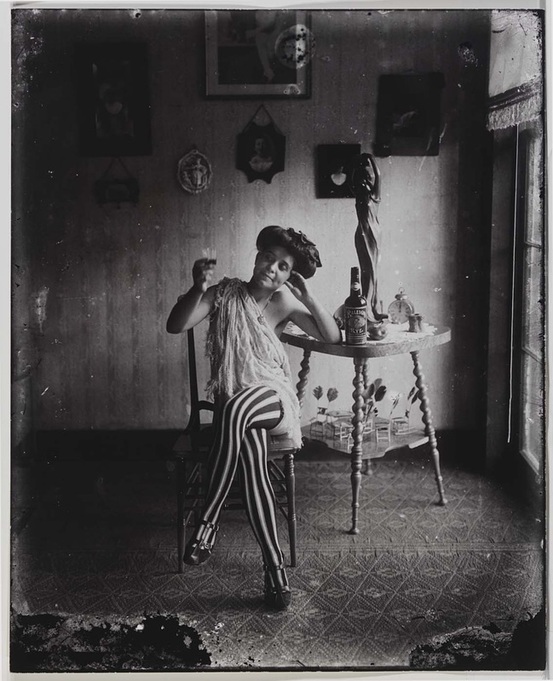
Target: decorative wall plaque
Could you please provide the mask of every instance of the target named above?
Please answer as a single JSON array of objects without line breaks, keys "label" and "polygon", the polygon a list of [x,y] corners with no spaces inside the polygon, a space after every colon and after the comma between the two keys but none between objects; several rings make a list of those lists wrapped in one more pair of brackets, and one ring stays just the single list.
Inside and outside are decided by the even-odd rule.
[{"label": "decorative wall plaque", "polygon": [[212,175],[212,170],[209,162],[206,157],[195,148],[182,157],[178,163],[177,176],[179,182],[186,191],[192,194],[198,194],[204,191],[209,186]]}]

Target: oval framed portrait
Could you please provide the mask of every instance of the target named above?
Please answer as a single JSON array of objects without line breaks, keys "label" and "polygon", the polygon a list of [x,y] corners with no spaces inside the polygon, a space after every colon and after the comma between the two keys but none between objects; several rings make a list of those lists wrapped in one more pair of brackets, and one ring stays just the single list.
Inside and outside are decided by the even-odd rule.
[{"label": "oval framed portrait", "polygon": [[237,142],[237,155],[236,168],[245,172],[249,183],[260,179],[270,184],[275,174],[284,170],[285,164],[285,137],[276,127],[272,121],[264,126],[250,121],[243,132],[238,135]]}]

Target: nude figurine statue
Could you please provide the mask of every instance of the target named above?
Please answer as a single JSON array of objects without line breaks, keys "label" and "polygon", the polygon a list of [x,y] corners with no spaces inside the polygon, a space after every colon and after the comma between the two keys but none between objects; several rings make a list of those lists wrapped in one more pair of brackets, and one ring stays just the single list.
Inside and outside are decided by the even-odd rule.
[{"label": "nude figurine statue", "polygon": [[379,321],[385,316],[378,309],[377,268],[379,257],[379,248],[380,228],[376,212],[376,207],[381,198],[380,185],[380,173],[372,154],[362,153],[355,159],[351,176],[351,186],[356,199],[355,203],[358,219],[358,224],[355,234],[355,245],[360,264],[362,293],[367,300],[367,318],[369,322]]}]

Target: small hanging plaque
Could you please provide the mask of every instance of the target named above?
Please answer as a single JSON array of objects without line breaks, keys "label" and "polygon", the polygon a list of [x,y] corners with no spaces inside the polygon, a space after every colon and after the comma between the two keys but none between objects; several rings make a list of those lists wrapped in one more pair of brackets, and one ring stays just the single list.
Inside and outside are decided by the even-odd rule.
[{"label": "small hanging plaque", "polygon": [[180,184],[186,191],[192,194],[197,194],[202,192],[209,186],[212,175],[212,170],[209,162],[204,155],[194,148],[181,158],[178,164],[177,176]]},{"label": "small hanging plaque", "polygon": [[[137,204],[139,197],[139,187],[138,180],[133,177],[120,157],[114,157],[100,178],[94,184],[94,191],[97,202],[101,205],[109,204],[113,204],[120,208],[122,203],[129,204]],[[124,177],[114,169],[116,163],[123,169]]]}]

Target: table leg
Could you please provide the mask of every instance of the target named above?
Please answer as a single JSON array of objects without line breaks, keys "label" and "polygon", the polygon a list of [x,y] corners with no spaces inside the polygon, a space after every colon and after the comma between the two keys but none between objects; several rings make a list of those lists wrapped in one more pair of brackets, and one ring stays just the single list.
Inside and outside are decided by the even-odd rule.
[{"label": "table leg", "polygon": [[296,386],[296,392],[299,403],[301,408],[303,406],[303,402],[305,395],[307,383],[307,378],[310,370],[309,361],[310,363],[311,350],[305,349],[304,351],[302,360],[300,364],[300,370],[298,374],[299,381]]},{"label": "table leg", "polygon": [[364,385],[365,390],[368,389],[370,383],[369,372],[369,366],[367,361],[363,365],[363,370],[362,368],[363,373],[363,377]]},{"label": "table leg", "polygon": [[363,393],[365,384],[364,375],[364,368],[368,362],[367,358],[354,358],[355,374],[353,382],[354,390],[352,394],[354,401],[352,406],[353,414],[352,422],[353,428],[352,436],[353,438],[353,445],[351,453],[352,514],[352,526],[348,534],[358,534],[359,530],[357,526],[358,519],[359,501],[361,482],[362,449],[363,433],[364,400]]},{"label": "table leg", "polygon": [[422,412],[422,419],[425,426],[425,433],[429,440],[435,473],[435,479],[437,484],[439,496],[439,505],[443,506],[447,504],[447,500],[444,493],[443,481],[440,468],[439,454],[435,432],[432,421],[432,416],[429,404],[425,379],[419,359],[419,351],[411,352],[414,365],[413,373],[416,377],[415,384],[419,391],[420,403],[420,408]]},{"label": "table leg", "polygon": [[[372,475],[372,468],[370,460],[370,456],[362,462],[361,473],[368,476]],[[369,372],[368,367],[369,369],[368,361],[366,361],[363,366],[363,372],[364,390],[366,391],[368,388],[370,383]],[[364,413],[364,418],[366,416]]]}]

